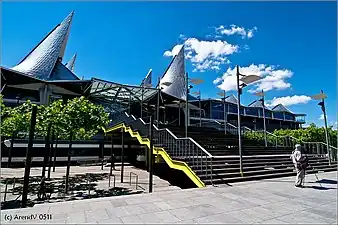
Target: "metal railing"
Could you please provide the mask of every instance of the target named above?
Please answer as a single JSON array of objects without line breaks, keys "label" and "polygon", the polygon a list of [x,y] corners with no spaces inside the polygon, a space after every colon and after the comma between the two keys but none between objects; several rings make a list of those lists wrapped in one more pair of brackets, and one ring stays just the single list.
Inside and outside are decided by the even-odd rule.
[{"label": "metal railing", "polygon": [[109,186],[110,188],[111,178],[112,176],[113,178],[113,186],[115,189],[116,180],[116,176],[113,174],[109,174],[108,188]]},{"label": "metal railing", "polygon": [[[154,123],[153,126],[154,129],[153,134],[153,141],[154,147],[163,147],[166,151],[169,156],[173,159],[180,160],[184,160],[188,165],[192,167],[194,171],[198,171],[198,175],[203,175],[203,177],[212,180],[212,170],[210,170],[212,167],[212,155],[196,142],[196,141],[189,137],[185,138],[179,138],[175,135],[167,128],[163,128],[159,129]],[[149,123],[145,123],[143,119],[136,119],[132,122],[129,122],[128,125],[140,132],[142,136],[148,136],[149,132]]]},{"label": "metal railing", "polygon": [[132,183],[132,175],[135,176],[135,188],[137,191],[138,185],[138,175],[136,173],[132,172],[130,172],[129,177],[129,184],[131,187]]}]

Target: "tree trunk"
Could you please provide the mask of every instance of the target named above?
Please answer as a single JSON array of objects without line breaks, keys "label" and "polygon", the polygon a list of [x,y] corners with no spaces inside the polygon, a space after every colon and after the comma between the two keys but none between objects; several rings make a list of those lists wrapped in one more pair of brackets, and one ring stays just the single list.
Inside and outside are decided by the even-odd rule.
[{"label": "tree trunk", "polygon": [[56,153],[58,145],[58,135],[56,135],[56,142],[54,150],[53,154],[54,153],[53,168],[53,172],[55,172],[55,168],[56,158]]},{"label": "tree trunk", "polygon": [[10,148],[9,147],[8,158],[8,162],[7,167],[10,168],[10,166],[12,159],[12,152],[14,144],[15,132],[12,133]]},{"label": "tree trunk", "polygon": [[71,157],[72,141],[73,135],[72,132],[70,135],[70,139],[68,153],[68,160],[67,162],[66,177],[65,187],[65,191],[66,195],[68,193],[69,185],[69,177],[70,169]]},{"label": "tree trunk", "polygon": [[48,160],[48,156],[50,149],[50,135],[51,125],[52,124],[48,125],[46,138],[45,139],[45,146],[44,155],[42,171],[42,177],[45,177],[46,167]]}]

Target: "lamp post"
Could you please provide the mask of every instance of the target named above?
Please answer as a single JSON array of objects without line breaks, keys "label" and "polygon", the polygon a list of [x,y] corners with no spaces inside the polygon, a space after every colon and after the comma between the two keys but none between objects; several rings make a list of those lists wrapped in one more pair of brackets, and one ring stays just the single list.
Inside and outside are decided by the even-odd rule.
[{"label": "lamp post", "polygon": [[265,109],[265,102],[264,95],[265,97],[264,90],[263,90],[260,92],[255,93],[255,95],[260,97],[262,98],[258,100],[262,102],[263,121],[264,131],[264,133],[265,147],[267,147],[267,141],[266,128],[266,124]]},{"label": "lamp post", "polygon": [[188,77],[188,73],[186,73],[185,82],[186,80],[186,113],[185,130],[185,137],[188,137],[188,127],[189,119],[188,102],[188,96],[190,92],[190,88],[191,89],[194,87],[191,85],[189,85],[189,82],[194,83],[192,84],[198,85],[204,82],[205,81],[197,78],[190,78]]},{"label": "lamp post", "polygon": [[326,139],[327,151],[328,155],[329,165],[331,165],[331,154],[329,144],[329,139],[327,129],[327,123],[326,112],[324,100],[328,96],[325,94],[324,93],[322,89],[320,93],[321,94],[317,94],[313,96],[311,96],[312,99],[317,100],[322,100],[317,104],[320,106],[324,116],[325,135]]},{"label": "lamp post", "polygon": [[227,119],[226,106],[225,102],[226,94],[225,89],[223,92],[219,92],[218,95],[222,97],[223,101],[223,110],[224,116],[223,114],[224,118],[224,131],[226,136],[227,128]]},{"label": "lamp post", "polygon": [[[249,84],[257,81],[261,79],[261,77],[256,75],[246,75],[240,74],[239,70],[239,66],[237,65],[236,71],[237,85],[237,99],[238,97],[237,106],[238,126],[238,145],[239,149],[240,167],[240,173],[242,177],[243,175],[242,155],[241,135],[241,127],[240,108],[240,96],[242,93],[242,89]],[[243,83],[241,84],[240,85],[240,80]],[[242,76],[241,80],[240,77],[240,76]]]},{"label": "lamp post", "polygon": [[178,100],[174,100],[173,102],[178,104],[178,126],[182,125],[181,124],[180,122],[181,118],[181,103],[180,99]]},{"label": "lamp post", "polygon": [[160,102],[160,97],[161,89],[163,89],[162,85],[163,86],[167,86],[168,87],[173,83],[171,82],[162,82],[161,84],[161,77],[159,77],[158,80],[158,94],[157,99],[156,114],[157,112],[156,118],[157,122],[156,123],[157,127],[159,127],[159,114],[160,106],[159,108]]},{"label": "lamp post", "polygon": [[197,92],[192,93],[195,95],[197,95],[197,97],[199,101],[199,113],[200,127],[202,126],[202,122],[201,117],[202,119],[202,115],[201,111],[202,113],[201,104],[201,94],[200,90]]},{"label": "lamp post", "polygon": [[144,90],[147,88],[151,88],[151,84],[142,84],[141,99],[141,105],[140,109],[141,107],[140,113],[140,117],[143,118],[143,106],[144,94]]}]

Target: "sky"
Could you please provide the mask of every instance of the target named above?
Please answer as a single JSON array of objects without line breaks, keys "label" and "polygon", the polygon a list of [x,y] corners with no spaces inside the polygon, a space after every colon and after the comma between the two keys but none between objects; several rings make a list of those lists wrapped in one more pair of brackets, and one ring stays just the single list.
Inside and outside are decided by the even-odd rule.
[{"label": "sky", "polygon": [[75,74],[86,79],[94,77],[125,84],[139,85],[149,69],[153,69],[153,84],[164,73],[172,58],[183,44],[185,45],[186,70],[191,78],[203,79],[204,83],[194,87],[193,91],[201,91],[202,98],[218,98],[217,93],[224,89],[228,94],[235,94],[235,66],[239,65],[241,74],[255,74],[263,77],[260,81],[246,87],[241,98],[243,104],[248,104],[257,99],[254,92],[264,90],[267,105],[272,106],[281,103],[295,113],[307,113],[306,122],[323,125],[323,116],[317,101],[311,100],[310,96],[319,93],[321,89],[328,95],[326,101],[328,124],[337,127],[337,2],[331,2],[37,2],[33,3],[11,2],[2,2],[2,11],[1,66],[13,67],[46,35],[72,11],[75,11],[64,60],[66,62],[77,52]]}]

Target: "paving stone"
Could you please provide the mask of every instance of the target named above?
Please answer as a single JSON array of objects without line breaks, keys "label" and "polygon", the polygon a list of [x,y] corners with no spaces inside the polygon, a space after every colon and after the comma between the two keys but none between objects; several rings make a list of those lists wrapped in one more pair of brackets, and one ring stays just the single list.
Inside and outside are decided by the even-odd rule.
[{"label": "paving stone", "polygon": [[104,220],[97,220],[96,223],[99,224],[122,224],[123,222],[120,218],[114,217],[116,218],[112,218]]},{"label": "paving stone", "polygon": [[120,218],[123,223],[126,224],[144,224],[141,220],[139,216],[135,215],[131,216],[127,216],[123,217]]},{"label": "paving stone", "polygon": [[213,224],[217,223],[224,224],[243,224],[243,220],[242,222],[241,220],[231,216],[227,214],[216,214],[218,215],[214,215],[203,217],[197,218],[193,220],[197,222],[197,223],[206,224]]},{"label": "paving stone", "polygon": [[[119,196],[68,202],[43,204],[28,208],[1,211],[1,223],[52,223],[56,224],[69,223],[94,223],[117,224],[125,223],[129,224],[156,223],[166,223],[171,224],[175,223],[184,224],[202,223],[213,224],[219,223],[224,224],[245,223],[250,224],[279,224],[283,223],[330,224],[336,224],[337,208],[336,198],[338,189],[320,189],[308,188],[300,189],[293,186],[294,177],[279,179],[274,179],[267,181],[235,183],[230,187],[209,187],[201,189],[192,189],[168,191],[164,194],[155,193],[138,195]],[[53,215],[53,219],[49,221],[13,221],[9,222],[4,219],[4,215],[27,215],[41,212],[47,212]],[[321,174],[321,178],[336,180],[337,172]],[[307,177],[308,182],[315,182],[315,176]],[[333,185],[321,184],[325,187],[330,187]]]}]

